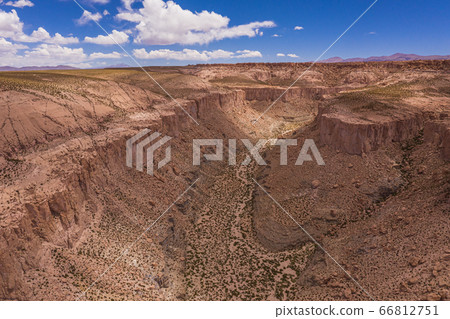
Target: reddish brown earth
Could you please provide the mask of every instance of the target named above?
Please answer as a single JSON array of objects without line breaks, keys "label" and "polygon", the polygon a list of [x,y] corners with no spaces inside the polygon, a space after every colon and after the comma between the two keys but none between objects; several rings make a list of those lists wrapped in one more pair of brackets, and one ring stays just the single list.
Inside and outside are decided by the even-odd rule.
[{"label": "reddish brown earth", "polygon": [[[368,295],[336,265],[286,213],[290,214],[375,300],[449,300],[450,124],[450,61],[414,61],[317,64],[280,98],[258,122],[253,123],[309,65],[305,64],[245,64],[147,68],[149,72],[177,101],[170,100],[154,82],[138,69],[68,70],[0,73],[0,298],[18,300],[287,300],[338,300],[369,299]],[[192,138],[251,139],[281,137],[299,139],[299,145],[290,147],[287,167],[279,164],[279,148],[267,145],[262,153],[268,165],[228,166],[226,162],[202,162],[201,166],[192,166]],[[172,161],[152,176],[125,166],[125,141],[144,127],[172,136]],[[299,167],[294,164],[304,139],[314,139],[327,165],[306,162]],[[198,178],[197,183],[183,196],[141,237],[142,233]],[[247,154],[240,144],[237,157],[240,164]],[[281,209],[254,181],[258,182],[286,211]],[[197,121],[198,126],[181,108]]]}]

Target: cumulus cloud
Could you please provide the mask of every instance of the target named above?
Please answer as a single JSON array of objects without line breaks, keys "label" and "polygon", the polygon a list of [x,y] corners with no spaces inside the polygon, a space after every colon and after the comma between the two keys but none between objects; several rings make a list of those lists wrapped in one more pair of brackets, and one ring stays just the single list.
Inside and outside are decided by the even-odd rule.
[{"label": "cumulus cloud", "polygon": [[28,46],[20,44],[16,44],[9,41],[3,38],[0,38],[0,56],[2,56],[4,54],[8,54],[8,53],[12,54],[16,54],[18,50],[22,49],[26,49],[29,47]]},{"label": "cumulus cloud", "polygon": [[154,50],[148,52],[144,49],[136,49],[132,52],[134,56],[139,59],[157,59],[178,60],[201,61],[205,61],[215,59],[247,58],[262,57],[262,55],[259,51],[241,50],[234,52],[222,50],[204,51],[200,51],[189,49],[185,49],[181,51],[176,51],[168,49],[164,49]]},{"label": "cumulus cloud", "polygon": [[294,30],[302,30],[305,29],[301,26],[296,26],[295,25]]},{"label": "cumulus cloud", "polygon": [[22,28],[23,30],[23,24],[17,14],[16,10],[11,10],[11,12],[7,12],[0,9],[0,34],[4,37],[8,38],[12,38],[23,33]]},{"label": "cumulus cloud", "polygon": [[287,57],[285,56],[289,57],[294,58],[299,58],[299,56],[295,54],[291,53],[287,54],[281,53],[277,53],[277,55],[275,56],[280,57]]},{"label": "cumulus cloud", "polygon": [[[34,48],[30,49],[23,45],[14,44],[4,39],[0,38],[0,49],[1,65],[21,66],[28,66],[32,65],[37,66],[46,66],[67,65],[84,68],[88,67],[92,67],[91,63],[93,60],[104,59],[118,59],[123,57],[123,55],[115,51],[111,53],[106,53],[96,52],[89,55],[85,53],[83,48],[70,48],[55,44],[41,44]],[[15,54],[18,49],[29,49],[21,54]]]},{"label": "cumulus cloud", "polygon": [[277,34],[273,34],[272,37],[281,37],[281,36]]},{"label": "cumulus cloud", "polygon": [[[23,33],[23,24],[14,9],[9,12],[6,12],[0,9],[0,47],[0,60],[2,65],[20,66],[33,65],[39,66],[50,65],[57,65],[61,64],[82,67],[91,67],[90,61],[98,59],[118,59],[123,56],[117,52],[107,53],[96,52],[89,55],[85,53],[83,48],[71,48],[63,45],[78,43],[80,41],[75,37],[65,37],[58,33],[53,36],[41,26],[30,34]],[[38,43],[37,46],[32,47],[22,44],[23,42],[28,43]],[[116,31],[114,35],[119,35],[119,41],[123,34]],[[129,36],[125,35],[126,39]]]},{"label": "cumulus cloud", "polygon": [[125,9],[127,10],[131,10],[132,9],[131,6],[135,1],[136,0],[121,0]]},{"label": "cumulus cloud", "polygon": [[252,58],[256,57],[261,58],[262,56],[262,54],[258,51],[242,50],[240,51],[236,51],[237,55],[234,56],[234,58]]},{"label": "cumulus cloud", "polygon": [[18,16],[16,11],[14,9],[10,11],[12,12],[7,12],[0,10],[0,33],[2,37],[11,39],[18,42],[41,42],[57,44],[70,44],[79,42],[77,38],[73,37],[63,37],[61,34],[57,33],[52,37],[44,28],[40,27],[29,35],[25,34],[23,31],[23,24]]},{"label": "cumulus cloud", "polygon": [[[5,5],[11,6],[19,8],[29,7],[33,7],[34,5],[34,3],[29,0],[18,0],[16,1],[10,1],[5,3]],[[1,4],[1,0],[0,2]]]},{"label": "cumulus cloud", "polygon": [[190,44],[206,44],[210,42],[227,38],[233,38],[246,36],[251,37],[258,35],[262,35],[260,28],[275,27],[274,21],[253,22],[246,24],[229,27],[230,19],[214,12],[203,11],[199,12],[193,12],[182,8],[173,1],[153,0],[144,0],[140,9],[132,9],[131,4],[135,1],[123,0],[124,7],[115,18],[136,23],[137,35],[135,39],[136,43],[151,45]]},{"label": "cumulus cloud", "polygon": [[129,37],[126,33],[121,31],[113,30],[108,37],[108,35],[99,35],[96,37],[85,37],[84,42],[89,43],[91,43],[103,45],[112,45],[118,43],[118,44],[122,44],[128,42]]},{"label": "cumulus cloud", "polygon": [[97,13],[94,14],[86,10],[84,10],[82,15],[77,21],[78,24],[80,25],[84,25],[90,22],[91,21],[97,22],[101,20],[102,16],[101,14],[97,12]]},{"label": "cumulus cloud", "polygon": [[90,54],[89,58],[92,59],[118,59],[122,57],[122,54],[119,53],[115,51],[111,53],[105,53],[97,52]]},{"label": "cumulus cloud", "polygon": [[83,48],[69,48],[54,44],[41,44],[34,49],[25,51],[23,58],[28,65],[35,65],[39,66],[46,65],[70,64],[71,65],[87,61],[88,56],[84,52]]},{"label": "cumulus cloud", "polygon": [[70,44],[77,43],[79,42],[78,38],[74,37],[63,37],[61,34],[57,33],[56,33],[54,37],[48,38],[50,39],[43,41],[48,43],[63,44]]},{"label": "cumulus cloud", "polygon": [[42,42],[54,44],[71,44],[79,42],[78,38],[74,37],[63,37],[61,34],[57,33],[52,37],[44,28],[40,27],[29,35],[21,34],[14,37],[14,40],[21,42],[31,42],[29,43],[38,42]]}]

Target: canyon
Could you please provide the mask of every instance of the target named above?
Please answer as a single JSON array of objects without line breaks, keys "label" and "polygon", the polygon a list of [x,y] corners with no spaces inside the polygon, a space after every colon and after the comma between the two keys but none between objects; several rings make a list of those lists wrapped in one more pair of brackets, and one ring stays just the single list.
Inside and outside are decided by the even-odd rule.
[{"label": "canyon", "polygon": [[[197,65],[178,67],[145,67],[147,74],[136,68],[93,70],[54,70],[0,73],[0,299],[5,300],[443,300],[449,300],[450,226],[450,60],[397,62],[318,63],[299,79],[310,63],[261,63]],[[192,164],[192,140],[197,139],[275,139],[280,138],[298,139],[297,146],[290,146],[287,165],[280,165],[280,148],[267,145],[260,153],[268,165],[234,165],[202,159],[200,167]],[[152,176],[126,166],[126,141],[145,128],[171,137],[172,160]],[[313,138],[326,164],[322,166],[311,161],[299,166],[294,165],[304,140]],[[241,163],[248,151],[238,144],[237,163]],[[202,151],[213,154],[215,149],[206,147]]]}]

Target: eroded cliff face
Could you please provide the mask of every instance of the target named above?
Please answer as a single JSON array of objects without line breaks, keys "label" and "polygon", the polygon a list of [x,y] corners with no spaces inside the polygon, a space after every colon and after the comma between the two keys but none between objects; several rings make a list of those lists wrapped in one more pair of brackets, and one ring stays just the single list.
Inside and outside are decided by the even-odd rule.
[{"label": "eroded cliff face", "polygon": [[92,221],[85,208],[87,197],[86,182],[77,177],[77,181],[67,181],[63,184],[66,189],[52,195],[50,199],[42,198],[40,203],[26,203],[23,208],[18,208],[22,215],[14,226],[8,224],[8,229],[1,231],[2,242],[0,267],[1,271],[0,281],[2,281],[0,295],[2,299],[12,299],[27,300],[34,299],[31,286],[25,278],[25,274],[34,269],[41,269],[46,267],[50,251],[49,245],[60,247],[72,248],[73,243],[78,241],[81,235]]},{"label": "eroded cliff face", "polygon": [[281,101],[285,102],[302,99],[319,100],[324,98],[324,95],[334,94],[344,89],[341,88],[329,88],[315,87],[309,88],[293,87],[286,91],[286,88],[271,88],[267,87],[265,88],[244,88],[245,94],[246,99],[252,101],[252,100],[263,101],[274,101],[281,97]]},{"label": "eroded cliff face", "polygon": [[[97,200],[91,185],[102,181],[102,177],[99,173],[99,167],[104,166],[103,157],[98,154],[98,149],[85,138],[75,142],[69,143],[54,150],[42,153],[40,157],[28,156],[24,158],[22,163],[15,164],[13,169],[17,170],[17,174],[23,174],[29,177],[2,187],[2,203],[9,203],[6,207],[2,204],[2,209],[4,213],[0,233],[1,240],[0,276],[1,284],[0,294],[2,299],[35,299],[33,292],[33,284],[27,274],[38,269],[46,269],[50,260],[51,248],[56,247],[73,248],[84,232],[92,223],[100,209],[100,204]],[[64,157],[69,163],[71,169],[55,162]],[[75,154],[83,150],[83,156]],[[48,163],[54,163],[56,166],[49,166]],[[67,173],[60,174],[64,169]],[[49,181],[48,176],[53,176]]]},{"label": "eroded cliff face", "polygon": [[226,112],[240,107],[244,104],[245,96],[244,91],[240,90],[233,90],[232,92],[220,93],[216,93],[208,94],[200,98],[195,101],[198,108],[199,117],[204,118],[208,117],[212,113],[217,110],[222,110]]},{"label": "eroded cliff face", "polygon": [[[154,106],[158,111],[141,109],[138,105],[129,108],[133,111],[126,123],[105,130],[92,136],[82,136],[59,143],[56,147],[23,155],[17,155],[20,159],[2,161],[2,170],[13,177],[12,182],[7,182],[1,187],[2,216],[0,232],[1,257],[0,262],[0,298],[18,300],[53,299],[75,299],[81,291],[75,287],[87,288],[90,280],[68,277],[61,285],[54,281],[60,276],[66,277],[67,267],[80,268],[79,260],[61,262],[61,252],[77,252],[82,255],[94,248],[83,248],[87,240],[109,240],[107,235],[112,229],[101,230],[100,225],[110,218],[110,199],[105,194],[119,190],[133,192],[141,181],[135,181],[133,187],[128,183],[130,169],[125,167],[125,141],[140,129],[146,128],[166,134],[176,139],[182,136],[185,141],[178,148],[187,155],[191,152],[186,131],[192,128],[195,133],[195,120],[208,121],[212,113],[222,110],[226,112],[243,104],[245,95],[242,90],[209,94],[195,100],[179,100]],[[186,180],[193,182],[190,171],[196,170],[188,156],[176,155],[171,164],[166,167],[162,174],[156,172],[151,184],[164,182],[166,188],[159,195],[150,187],[140,192],[140,200],[146,203],[140,207],[157,212],[155,206],[162,212],[162,206],[171,204],[165,200],[156,200],[167,193],[176,193],[185,186]],[[174,256],[165,261],[166,247],[161,243],[173,241],[172,237],[178,232],[178,223],[182,223],[183,218],[178,216],[176,233],[172,227],[158,232],[162,242],[155,242],[158,257],[154,261],[155,277],[179,283],[180,279],[172,277],[182,273],[176,271],[165,275],[161,273],[167,265],[176,263]],[[91,282],[95,280],[97,270],[94,260],[86,261],[87,273],[92,272]],[[146,297],[152,299],[157,298],[158,290],[152,290]],[[138,223],[145,225],[149,215],[138,217]],[[167,189],[167,178],[175,180],[172,190]],[[180,293],[184,289],[176,286],[170,294]],[[125,185],[117,182],[115,178],[125,178]],[[177,211],[185,211],[189,205],[183,204]],[[121,207],[123,213],[128,214],[129,207]],[[134,228],[130,233],[130,240],[135,234]],[[51,291],[51,284],[59,288]],[[206,134],[200,129],[197,134]]]},{"label": "eroded cliff face", "polygon": [[450,120],[446,114],[442,114],[442,120],[433,120],[426,123],[424,130],[424,137],[426,142],[437,146],[440,150],[442,157],[446,162],[450,161]]},{"label": "eroded cliff face", "polygon": [[[76,299],[99,275],[104,263],[110,263],[123,250],[127,243],[131,243],[148,227],[149,219],[156,219],[174,199],[166,195],[166,190],[174,194],[185,187],[186,179],[192,177],[188,170],[180,177],[180,169],[191,164],[176,159],[153,178],[125,166],[125,141],[139,130],[121,128],[109,130],[92,138],[87,136],[67,141],[54,149],[30,154],[17,163],[11,164],[5,169],[21,176],[11,184],[2,186],[2,216],[0,232],[1,257],[0,262],[0,298],[18,300],[37,300],[44,299],[57,300]],[[177,267],[176,262],[181,256],[166,257],[164,241],[176,235],[167,219],[159,225],[155,242],[145,237],[142,243],[133,249],[133,254],[145,255],[148,250],[153,251],[144,258],[153,266],[143,272],[137,263],[134,270],[127,270],[128,265],[117,265],[116,274],[125,273],[140,276],[147,272],[156,278],[177,282],[176,271],[171,274],[163,274],[165,267]],[[111,280],[111,286],[103,287],[120,300],[122,285]],[[155,300],[159,294],[152,280],[146,293],[140,297]],[[173,132],[183,129],[163,119],[164,125]],[[159,123],[146,123],[145,128],[164,131]],[[179,291],[180,287],[173,287],[166,297]],[[187,207],[177,209],[179,213]],[[164,184],[165,192],[160,188]],[[177,218],[178,223],[183,218]]]},{"label": "eroded cliff face", "polygon": [[419,131],[423,129],[425,121],[429,118],[429,114],[419,111],[409,111],[403,110],[389,116],[372,115],[367,118],[358,117],[347,113],[342,114],[329,112],[325,108],[321,108],[317,117],[320,133],[320,142],[333,148],[347,153],[360,155],[390,144],[407,140],[412,138],[418,135]]}]

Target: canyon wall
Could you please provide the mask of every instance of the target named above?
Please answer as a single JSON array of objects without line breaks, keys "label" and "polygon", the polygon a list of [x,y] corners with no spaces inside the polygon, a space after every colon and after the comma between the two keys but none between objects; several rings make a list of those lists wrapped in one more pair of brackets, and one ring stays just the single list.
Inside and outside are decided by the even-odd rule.
[{"label": "canyon wall", "polygon": [[415,137],[423,127],[428,115],[421,112],[405,111],[401,114],[396,114],[389,117],[381,117],[370,119],[365,119],[348,114],[328,113],[327,108],[321,107],[317,117],[320,133],[320,142],[338,150],[351,154],[362,154],[379,148],[390,143],[402,141]]},{"label": "canyon wall", "polygon": [[433,144],[437,146],[441,150],[441,154],[442,158],[446,161],[450,161],[450,118],[446,117],[439,120],[433,120],[426,123],[424,129],[424,138],[425,142]]},{"label": "canyon wall", "polygon": [[[260,87],[261,88],[253,87],[249,87],[247,88],[242,88],[245,92],[245,97],[247,100],[268,101],[274,101],[279,98],[281,101],[285,102],[294,100],[299,99],[314,99],[312,100],[322,99],[324,95],[329,94],[334,94],[342,90],[342,88],[323,88],[317,87],[307,88],[293,87],[286,91],[286,88]],[[280,97],[283,94],[281,98]]]},{"label": "canyon wall", "polygon": [[[29,300],[34,299],[32,294],[31,283],[26,280],[26,273],[32,270],[47,269],[52,247],[60,247],[72,248],[96,217],[101,205],[92,188],[93,184],[100,185],[106,182],[101,170],[107,163],[106,157],[115,158],[119,149],[126,141],[122,138],[104,144],[106,140],[98,143],[85,137],[42,153],[38,158],[30,156],[25,157],[23,164],[30,171],[22,173],[30,178],[22,181],[23,185],[11,185],[3,188],[2,195],[11,206],[5,209],[5,217],[1,220],[0,237],[0,299]],[[57,163],[55,159],[63,159],[64,163]],[[51,180],[47,179],[48,175],[54,176]],[[80,147],[84,151],[81,156]],[[62,172],[55,176],[56,171]],[[44,163],[54,163],[49,166]]]},{"label": "canyon wall", "polygon": [[[1,203],[11,203],[6,207],[2,207],[3,211],[0,227],[0,299],[23,300],[33,300],[33,283],[29,281],[31,271],[51,271],[51,250],[56,247],[74,248],[96,219],[101,218],[104,208],[101,198],[93,188],[103,188],[107,182],[107,167],[112,166],[122,170],[126,170],[124,159],[125,141],[138,131],[121,128],[117,128],[98,133],[94,136],[85,135],[81,137],[67,140],[58,146],[42,152],[37,156],[32,152],[23,156],[23,161],[17,162],[21,184],[2,185]],[[178,106],[174,103],[161,105],[158,111],[159,115],[136,125],[135,129],[143,125],[153,131],[158,131],[173,137],[179,136],[182,131],[195,124],[192,119],[206,118],[217,109],[225,110],[241,106],[245,96],[243,91],[238,90],[231,92],[210,94],[196,100],[177,100]],[[33,176],[28,180],[23,181],[23,176]],[[16,194],[17,189],[22,190]]]},{"label": "canyon wall", "polygon": [[229,92],[221,93],[218,92],[209,94],[195,100],[198,110],[198,117],[203,118],[207,117],[216,110],[220,109],[224,111],[234,108],[242,107],[245,99],[245,92],[241,90],[234,90]]},{"label": "canyon wall", "polygon": [[181,131],[186,128],[193,124],[195,124],[194,120],[197,121],[198,119],[198,109],[197,105],[195,101],[191,101],[179,100],[171,110],[160,113],[160,130],[170,136],[174,137],[178,137]]}]

